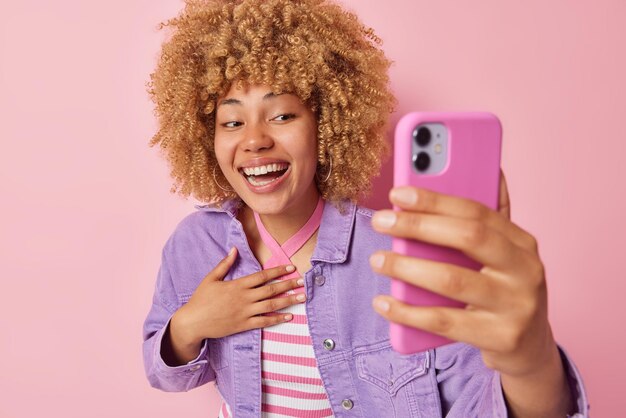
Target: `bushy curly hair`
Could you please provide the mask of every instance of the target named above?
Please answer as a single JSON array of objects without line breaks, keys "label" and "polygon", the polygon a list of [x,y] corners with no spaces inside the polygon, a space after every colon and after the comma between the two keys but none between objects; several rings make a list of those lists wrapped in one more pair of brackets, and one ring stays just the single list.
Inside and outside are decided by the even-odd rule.
[{"label": "bushy curly hair", "polygon": [[381,41],[370,28],[365,28],[354,14],[329,1],[320,0],[185,0],[185,7],[178,16],[158,24],[158,30],[168,26],[172,29],[163,45],[156,69],[150,76],[147,86],[158,120],[158,130],[150,142],[150,147],[159,144],[169,163],[174,181],[171,192],[187,197],[191,194],[199,201],[216,203],[239,197],[219,186],[228,184],[217,164],[214,152],[214,137],[216,100],[228,91],[232,83],[266,84],[276,93],[293,93],[310,106],[316,114],[318,126],[318,167],[317,184],[323,198],[335,202],[345,199],[356,201],[370,191],[372,177],[378,175],[382,161],[388,154],[388,144],[384,137],[387,120],[395,105],[395,100],[388,86],[388,69],[390,64],[380,47]]}]

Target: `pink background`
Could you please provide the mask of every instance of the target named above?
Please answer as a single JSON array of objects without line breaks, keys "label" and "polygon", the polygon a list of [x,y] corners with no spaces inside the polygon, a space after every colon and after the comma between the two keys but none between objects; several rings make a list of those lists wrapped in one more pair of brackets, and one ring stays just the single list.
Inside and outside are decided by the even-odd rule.
[{"label": "pink background", "polygon": [[[158,22],[177,13],[183,2],[135,0],[101,2],[24,0],[0,2],[0,138],[0,184],[2,200],[0,223],[1,280],[0,285],[0,417],[133,417],[214,417],[217,396],[210,385],[186,393],[168,394],[151,388],[144,376],[141,353],[141,327],[149,307],[163,244],[181,218],[193,211],[193,203],[170,195],[167,165],[147,144],[156,127],[145,86],[164,34],[155,31]],[[500,115],[505,129],[503,165],[508,177],[515,221],[538,237],[549,280],[551,319],[558,340],[566,347],[584,373],[595,417],[619,416],[626,407],[621,384],[626,371],[624,322],[626,285],[621,254],[626,245],[624,184],[626,146],[620,125],[626,112],[625,4],[622,0],[502,2],[498,0],[346,2],[385,40],[385,50],[395,62],[391,72],[402,113],[412,110],[490,110]],[[369,204],[383,207],[389,175],[378,181],[378,197]]]}]

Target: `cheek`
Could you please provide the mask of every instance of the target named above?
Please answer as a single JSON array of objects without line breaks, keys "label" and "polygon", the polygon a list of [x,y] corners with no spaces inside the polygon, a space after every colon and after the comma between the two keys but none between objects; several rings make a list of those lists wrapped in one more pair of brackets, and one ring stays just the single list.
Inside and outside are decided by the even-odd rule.
[{"label": "cheek", "polygon": [[309,161],[312,167],[312,171],[315,172],[317,168],[318,158],[318,150],[317,137],[313,136],[315,137],[312,137],[309,143],[308,151],[307,153],[309,157]]},{"label": "cheek", "polygon": [[315,171],[317,164],[317,136],[310,134],[305,140],[302,135],[295,136],[295,142],[297,146],[292,147],[292,156],[302,162],[303,166],[310,170]]},{"label": "cheek", "polygon": [[224,168],[228,167],[231,163],[233,154],[233,150],[228,146],[228,142],[220,139],[216,136],[214,143],[214,151],[218,162],[220,167]]},{"label": "cheek", "polygon": [[292,156],[295,160],[299,161],[300,169],[308,174],[315,173],[317,166],[317,147],[314,145],[306,145],[292,151]]}]

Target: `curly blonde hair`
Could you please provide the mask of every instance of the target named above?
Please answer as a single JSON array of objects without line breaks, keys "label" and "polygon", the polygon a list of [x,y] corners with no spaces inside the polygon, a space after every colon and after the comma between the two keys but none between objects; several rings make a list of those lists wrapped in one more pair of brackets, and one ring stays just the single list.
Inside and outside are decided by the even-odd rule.
[{"label": "curly blonde hair", "polygon": [[222,186],[228,184],[217,164],[214,149],[215,112],[217,99],[225,94],[233,83],[265,84],[277,93],[293,93],[314,110],[318,125],[318,166],[317,185],[323,198],[332,201],[347,199],[355,201],[370,191],[372,177],[378,175],[382,161],[388,155],[389,147],[384,137],[387,120],[396,102],[389,88],[387,71],[390,63],[380,48],[381,41],[370,28],[365,28],[354,14],[329,1],[321,0],[186,0],[185,7],[178,16],[159,24],[158,29],[172,27],[171,36],[164,42],[157,66],[147,85],[158,120],[158,130],[150,142],[150,147],[159,144],[169,163],[174,181],[171,192],[187,197],[191,194],[200,201],[219,203],[239,196]]}]

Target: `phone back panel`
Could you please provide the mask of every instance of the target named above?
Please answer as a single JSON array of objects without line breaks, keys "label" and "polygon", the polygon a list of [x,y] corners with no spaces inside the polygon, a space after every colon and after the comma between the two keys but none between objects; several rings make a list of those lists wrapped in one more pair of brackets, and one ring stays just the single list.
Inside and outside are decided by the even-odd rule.
[{"label": "phone back panel", "polygon": [[[394,154],[394,186],[404,186],[409,185],[478,201],[493,209],[497,209],[499,186],[501,146],[501,126],[497,117],[488,113],[425,113],[408,113],[397,124],[395,133]],[[448,130],[448,159],[447,164],[441,173],[434,175],[419,174],[412,164],[412,150],[413,132],[415,127],[424,123],[442,123]],[[394,238],[392,248],[395,252],[425,259],[454,264],[479,271],[482,266],[459,251],[418,241]],[[390,322],[390,336],[392,345],[396,351],[406,354],[422,351],[449,343],[453,341],[437,335]],[[436,306],[463,307],[464,304],[392,278],[391,287],[392,296],[409,304],[423,306]]]}]

